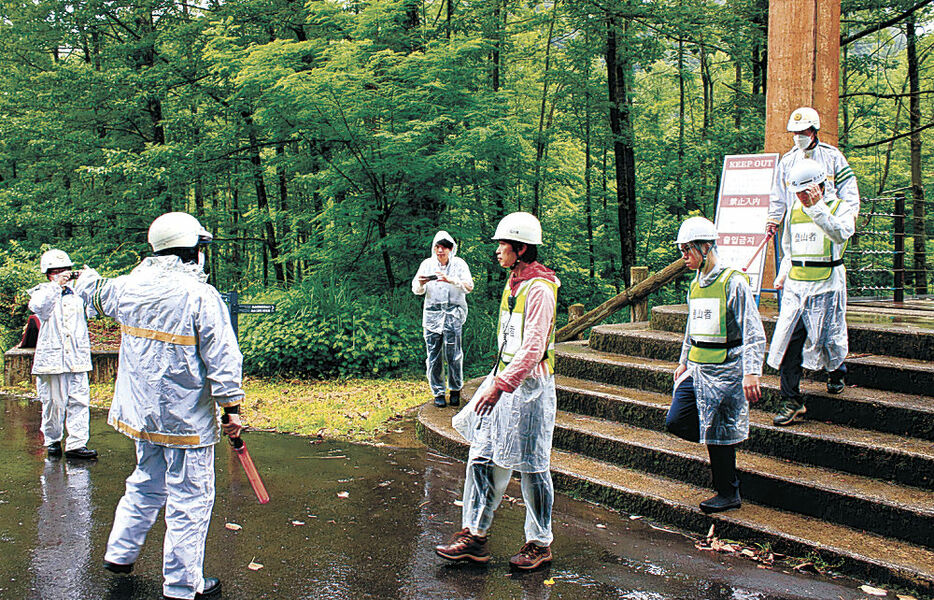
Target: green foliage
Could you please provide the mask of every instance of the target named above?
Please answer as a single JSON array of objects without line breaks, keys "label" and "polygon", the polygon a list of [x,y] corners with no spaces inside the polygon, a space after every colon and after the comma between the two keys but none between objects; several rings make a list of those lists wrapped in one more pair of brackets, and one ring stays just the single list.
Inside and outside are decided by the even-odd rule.
[{"label": "green foliage", "polygon": [[29,296],[26,291],[43,280],[37,268],[37,261],[27,253],[14,241],[9,252],[2,254],[2,263],[0,263],[0,330],[0,347],[5,350],[16,344],[19,340],[29,314],[28,305]]},{"label": "green foliage", "polygon": [[248,374],[265,375],[272,374],[317,377],[380,376],[412,368],[424,353],[420,323],[410,314],[396,312],[392,303],[383,303],[380,298],[357,297],[338,282],[330,281],[325,283],[312,282],[281,297],[276,314],[242,318],[240,345],[244,355],[244,369]]}]

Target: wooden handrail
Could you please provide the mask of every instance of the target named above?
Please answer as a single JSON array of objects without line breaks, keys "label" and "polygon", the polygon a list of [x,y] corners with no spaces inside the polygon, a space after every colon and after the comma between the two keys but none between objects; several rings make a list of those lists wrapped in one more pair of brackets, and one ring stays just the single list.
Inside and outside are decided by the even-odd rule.
[{"label": "wooden handrail", "polygon": [[625,290],[562,328],[556,332],[556,341],[561,342],[573,339],[587,328],[597,324],[619,310],[640,300],[674,279],[688,269],[683,258],[679,258],[657,273],[653,274],[643,281]]}]

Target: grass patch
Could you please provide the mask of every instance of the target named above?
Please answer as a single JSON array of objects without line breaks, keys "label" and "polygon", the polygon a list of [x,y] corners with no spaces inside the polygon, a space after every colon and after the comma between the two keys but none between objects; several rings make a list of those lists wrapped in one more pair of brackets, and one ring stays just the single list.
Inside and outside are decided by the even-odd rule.
[{"label": "grass patch", "polygon": [[[244,378],[245,400],[241,408],[243,423],[253,428],[278,432],[346,439],[359,441],[371,439],[386,430],[394,419],[409,409],[427,401],[432,397],[425,377],[412,377],[396,379],[351,379],[312,381],[268,378]],[[113,384],[91,384],[91,400],[93,407],[109,408],[113,393]]]}]

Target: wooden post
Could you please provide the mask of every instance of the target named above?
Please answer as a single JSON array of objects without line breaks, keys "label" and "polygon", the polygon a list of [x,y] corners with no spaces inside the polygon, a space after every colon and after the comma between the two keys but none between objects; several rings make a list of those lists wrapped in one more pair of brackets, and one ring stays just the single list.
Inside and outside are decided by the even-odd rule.
[{"label": "wooden post", "polygon": [[[841,0],[783,0],[769,3],[768,56],[766,98],[766,125],[764,151],[785,154],[792,146],[791,136],[786,129],[788,119],[794,108],[808,105],[818,111],[821,123],[820,140],[836,146],[838,138],[838,98],[840,50],[840,26]],[[774,276],[775,254],[770,243],[763,278],[763,287],[771,287]]]},{"label": "wooden post", "polygon": [[[642,322],[648,320],[647,307],[648,303],[645,297],[643,300],[631,306],[631,322]],[[649,272],[648,267],[638,266],[630,267],[630,277],[631,285],[634,286],[647,278]]]},{"label": "wooden post", "polygon": [[[579,319],[583,316],[585,312],[585,308],[583,304],[578,303],[569,306],[568,309],[568,325]],[[581,335],[577,335],[574,339],[580,339]]]}]

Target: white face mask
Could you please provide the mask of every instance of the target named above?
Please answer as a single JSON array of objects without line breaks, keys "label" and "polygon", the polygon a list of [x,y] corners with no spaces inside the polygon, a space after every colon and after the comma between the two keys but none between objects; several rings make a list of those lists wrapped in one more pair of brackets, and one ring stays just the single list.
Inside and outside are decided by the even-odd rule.
[{"label": "white face mask", "polygon": [[795,146],[801,150],[806,150],[811,144],[812,140],[811,136],[806,134],[794,134],[793,137]]},{"label": "white face mask", "polygon": [[205,261],[205,256],[204,252],[200,251],[199,250],[198,255],[197,264],[199,268],[203,270],[204,265]]}]

